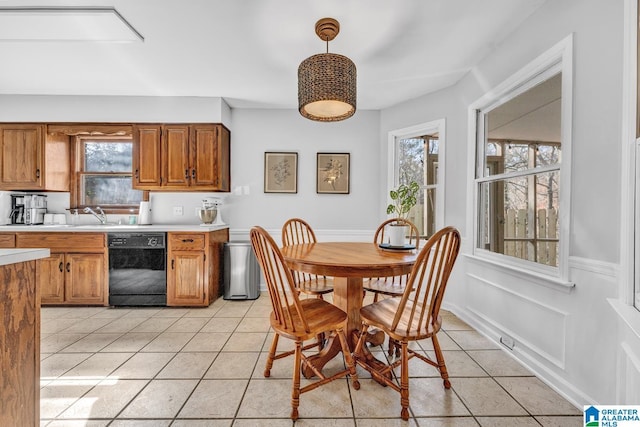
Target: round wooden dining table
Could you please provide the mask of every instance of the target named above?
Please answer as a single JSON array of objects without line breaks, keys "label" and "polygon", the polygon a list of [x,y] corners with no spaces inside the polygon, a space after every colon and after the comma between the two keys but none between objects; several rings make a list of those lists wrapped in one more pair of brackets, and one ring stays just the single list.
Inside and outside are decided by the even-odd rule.
[{"label": "round wooden dining table", "polygon": [[[408,274],[412,268],[417,256],[416,251],[393,251],[380,249],[377,244],[365,242],[319,242],[313,243],[292,245],[281,248],[282,254],[289,268],[307,273],[322,275],[334,278],[333,304],[337,306],[347,313],[348,318],[345,332],[349,338],[349,345],[352,351],[355,347],[355,339],[361,327],[360,313],[363,297],[363,279],[374,277],[387,277]],[[310,359],[316,368],[320,369],[341,350],[338,340],[329,339],[328,343],[319,354]],[[303,373],[308,377],[312,375],[310,369],[304,369]],[[375,361],[372,356],[367,355],[367,360]]]}]

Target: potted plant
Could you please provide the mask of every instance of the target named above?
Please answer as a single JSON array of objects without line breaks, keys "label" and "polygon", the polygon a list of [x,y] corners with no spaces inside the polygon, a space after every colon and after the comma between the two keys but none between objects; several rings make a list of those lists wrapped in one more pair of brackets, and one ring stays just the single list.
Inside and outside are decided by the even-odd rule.
[{"label": "potted plant", "polygon": [[[392,201],[387,207],[387,215],[393,215],[398,218],[406,220],[409,212],[417,203],[417,196],[420,188],[417,182],[412,181],[408,184],[400,184],[397,189],[391,190],[389,194]],[[389,230],[390,246],[404,246],[407,226],[399,223],[389,225]]]}]

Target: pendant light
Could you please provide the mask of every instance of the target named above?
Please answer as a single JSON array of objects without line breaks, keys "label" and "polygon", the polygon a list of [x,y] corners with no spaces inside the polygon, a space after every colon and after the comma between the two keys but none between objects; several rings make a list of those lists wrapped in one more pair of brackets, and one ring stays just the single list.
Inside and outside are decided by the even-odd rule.
[{"label": "pendant light", "polygon": [[302,62],[298,69],[298,93],[299,111],[301,115],[311,120],[325,122],[340,121],[350,117],[356,112],[356,68],[354,63],[348,58],[342,55],[328,53],[328,42],[334,39],[339,32],[340,27],[338,21],[332,18],[322,18],[315,24],[315,31],[319,38],[326,42],[327,53],[313,55]]}]

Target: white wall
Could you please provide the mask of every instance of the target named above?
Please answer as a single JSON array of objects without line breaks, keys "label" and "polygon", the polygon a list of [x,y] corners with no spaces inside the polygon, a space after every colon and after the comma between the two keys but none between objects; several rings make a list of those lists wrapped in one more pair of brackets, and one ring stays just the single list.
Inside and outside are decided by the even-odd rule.
[{"label": "white wall", "polygon": [[[260,225],[268,229],[279,229],[287,218],[296,216],[304,218],[317,230],[374,230],[382,219],[386,217],[385,211],[380,208],[378,188],[386,181],[386,169],[378,168],[379,113],[372,111],[359,111],[351,118],[345,121],[333,123],[314,122],[301,117],[297,110],[235,109],[232,113],[233,124],[231,161],[232,187],[249,187],[249,196],[230,196],[224,219],[231,224],[233,229],[248,231],[254,225]],[[263,193],[264,155],[265,151],[292,151],[298,153],[298,194]],[[317,152],[341,152],[350,153],[350,194],[316,194],[316,156]]]},{"label": "white wall", "polygon": [[[627,333],[616,334],[618,319],[606,298],[617,298],[620,236],[617,225],[620,214],[620,186],[623,18],[623,2],[600,0],[563,0],[547,2],[454,87],[384,110],[381,117],[381,163],[386,163],[386,134],[392,130],[440,118],[447,119],[446,212],[446,223],[459,227],[464,235],[463,255],[459,258],[445,302],[448,307],[496,342],[503,335],[514,337],[516,345],[511,353],[577,405],[592,404],[633,403],[616,400],[616,389],[640,390],[640,365],[627,362],[639,359],[640,337]],[[576,285],[571,292],[531,276],[523,275],[465,256],[471,254],[473,237],[465,226],[467,215],[473,212],[474,206],[466,206],[467,180],[473,179],[472,172],[464,169],[467,156],[467,109],[470,104],[571,33],[574,33],[573,149],[571,202],[572,206],[569,263],[570,278]],[[619,336],[625,336],[625,343],[619,341]]]}]

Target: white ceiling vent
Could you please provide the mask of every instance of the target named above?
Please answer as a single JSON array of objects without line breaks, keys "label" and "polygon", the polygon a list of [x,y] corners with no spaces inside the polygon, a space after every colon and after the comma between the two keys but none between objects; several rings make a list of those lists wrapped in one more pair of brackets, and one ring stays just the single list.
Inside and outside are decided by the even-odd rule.
[{"label": "white ceiling vent", "polygon": [[0,7],[0,42],[40,42],[44,41],[101,42],[137,42],[144,41],[143,36],[114,9],[109,7],[84,8],[11,7]]}]

